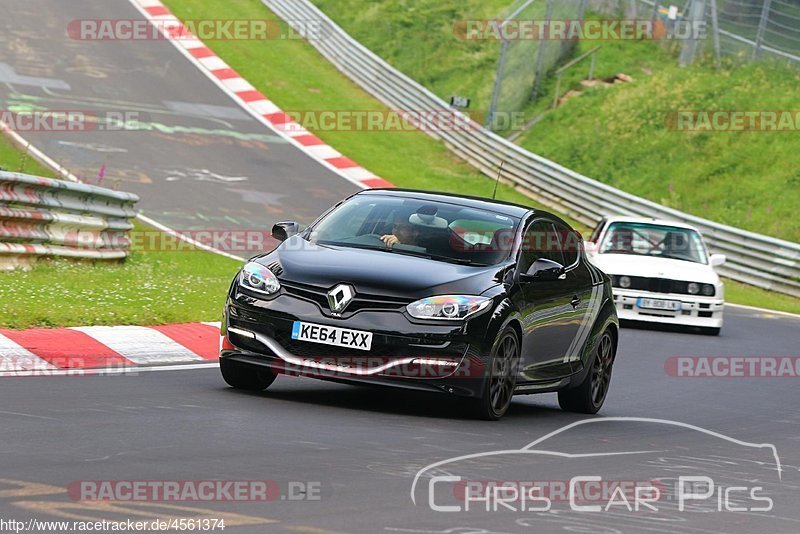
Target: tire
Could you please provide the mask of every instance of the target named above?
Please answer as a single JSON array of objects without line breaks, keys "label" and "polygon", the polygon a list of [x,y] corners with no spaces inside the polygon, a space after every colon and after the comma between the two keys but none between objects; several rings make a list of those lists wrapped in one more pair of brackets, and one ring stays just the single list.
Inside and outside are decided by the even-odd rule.
[{"label": "tire", "polygon": [[576,387],[563,390],[558,392],[558,399],[560,407],[566,411],[587,414],[596,414],[602,407],[609,389],[615,356],[614,340],[610,330],[606,330],[598,341],[591,367],[582,383]]},{"label": "tire", "polygon": [[236,389],[251,391],[262,391],[266,389],[274,382],[276,375],[268,368],[244,364],[225,358],[220,360],[220,368],[222,376],[227,384]]},{"label": "tire", "polygon": [[485,420],[495,421],[501,419],[508,409],[510,405],[517,379],[520,354],[520,344],[516,333],[513,328],[507,327],[501,334],[493,347],[490,359],[489,374],[485,383],[483,394],[480,398],[472,400],[472,412],[474,417]]}]

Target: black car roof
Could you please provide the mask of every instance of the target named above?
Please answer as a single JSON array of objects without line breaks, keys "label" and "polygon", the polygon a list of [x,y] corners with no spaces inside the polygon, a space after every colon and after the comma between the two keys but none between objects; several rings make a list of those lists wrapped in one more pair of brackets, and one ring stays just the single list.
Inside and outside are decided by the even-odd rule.
[{"label": "black car roof", "polygon": [[522,218],[527,214],[535,211],[542,214],[546,212],[540,212],[524,205],[472,196],[407,189],[389,188],[382,189],[370,189],[357,193],[361,195],[379,194],[391,196],[441,202],[461,205],[467,207],[492,211],[499,214]]}]

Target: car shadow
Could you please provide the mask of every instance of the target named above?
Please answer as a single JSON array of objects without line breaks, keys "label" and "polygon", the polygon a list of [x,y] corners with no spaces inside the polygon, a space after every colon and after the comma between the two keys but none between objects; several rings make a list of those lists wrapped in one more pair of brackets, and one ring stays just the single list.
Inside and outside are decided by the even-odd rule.
[{"label": "car shadow", "polygon": [[[285,401],[364,412],[417,417],[431,419],[477,420],[471,414],[465,398],[455,397],[440,393],[409,390],[387,387],[337,384],[333,387],[308,388],[308,384],[296,389],[272,389],[262,392],[249,392],[228,388],[226,391],[233,395],[240,395]],[[562,410],[548,405],[531,403],[530,396],[521,396],[515,398],[503,420],[508,420],[524,418],[548,419],[566,414]]]},{"label": "car shadow", "polygon": [[625,329],[642,330],[687,334],[690,335],[709,335],[699,327],[696,327],[681,325],[654,323],[643,321],[620,320],[620,326]]}]

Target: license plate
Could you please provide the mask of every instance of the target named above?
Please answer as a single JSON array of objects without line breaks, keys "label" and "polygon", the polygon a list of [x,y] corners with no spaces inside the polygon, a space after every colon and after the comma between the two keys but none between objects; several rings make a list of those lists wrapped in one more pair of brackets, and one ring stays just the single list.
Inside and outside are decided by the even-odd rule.
[{"label": "license plate", "polygon": [[295,321],[293,325],[291,337],[292,339],[367,351],[371,350],[373,333],[368,332]]},{"label": "license plate", "polygon": [[645,309],[649,309],[669,311],[679,311],[681,308],[681,303],[678,301],[656,299],[644,298],[639,298],[637,302],[637,307]]}]

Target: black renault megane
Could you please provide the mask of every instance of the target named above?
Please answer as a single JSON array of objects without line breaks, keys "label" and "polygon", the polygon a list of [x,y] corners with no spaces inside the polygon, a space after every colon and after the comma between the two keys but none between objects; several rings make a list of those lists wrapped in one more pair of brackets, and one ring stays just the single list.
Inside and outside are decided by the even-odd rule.
[{"label": "black renault megane", "polygon": [[480,418],[495,420],[504,416],[514,395],[557,391],[561,408],[582,413],[597,413],[607,396],[618,340],[618,325],[609,278],[585,260],[580,234],[552,214],[515,204],[468,197],[393,189],[361,191],[337,204],[304,230],[296,222],[277,223],[271,233],[281,243],[274,251],[252,258],[234,279],[227,298],[222,329],[220,365],[224,380],[236,389],[261,390],[268,388],[278,374],[290,374],[351,383],[364,383],[436,391],[463,398]]}]

